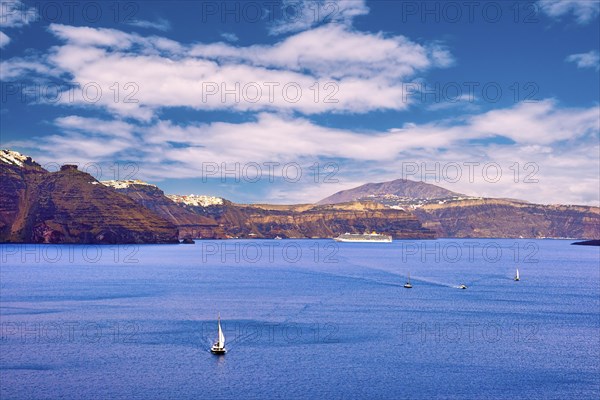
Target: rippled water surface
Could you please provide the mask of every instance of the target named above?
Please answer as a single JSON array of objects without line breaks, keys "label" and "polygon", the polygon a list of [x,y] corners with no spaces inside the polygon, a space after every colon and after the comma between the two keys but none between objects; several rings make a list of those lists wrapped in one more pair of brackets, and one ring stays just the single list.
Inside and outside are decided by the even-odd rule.
[{"label": "rippled water surface", "polygon": [[[466,240],[396,241],[391,244],[349,244],[323,240],[277,240],[269,241],[198,241],[195,245],[129,246],[63,246],[1,245],[0,281],[1,285],[0,399],[109,398],[279,399],[524,398],[599,398],[600,392],[600,292],[599,249],[560,240]],[[213,356],[208,350],[217,333],[216,317],[220,313],[229,351],[224,357]],[[414,288],[402,287],[409,272]],[[516,283],[512,278],[518,266],[522,280]],[[456,288],[463,282],[468,290]]]}]

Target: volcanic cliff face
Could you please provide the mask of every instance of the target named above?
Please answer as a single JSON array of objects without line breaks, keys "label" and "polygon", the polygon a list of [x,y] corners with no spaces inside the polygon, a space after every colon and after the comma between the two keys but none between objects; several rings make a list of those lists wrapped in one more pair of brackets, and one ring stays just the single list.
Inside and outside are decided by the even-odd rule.
[{"label": "volcanic cliff face", "polygon": [[413,211],[426,227],[435,230],[439,237],[470,237],[541,238],[577,238],[590,239],[600,237],[600,208],[583,206],[549,205],[541,205],[515,201],[495,199],[482,199],[426,205],[418,208]]},{"label": "volcanic cliff face", "polygon": [[214,219],[195,213],[186,209],[181,205],[168,198],[161,189],[154,185],[137,180],[103,181],[101,183],[114,189],[118,192],[126,195],[144,207],[149,209],[158,215],[177,226],[181,238],[188,238],[220,239],[225,237],[224,231]]},{"label": "volcanic cliff face", "polygon": [[289,206],[245,205],[235,204],[225,200],[222,204],[203,207],[186,205],[187,209],[212,217],[222,226],[229,237],[252,238],[273,238],[277,236],[284,238],[331,238],[346,232],[359,233],[375,231],[390,234],[396,238],[415,238],[429,239],[434,237],[434,231],[423,227],[416,217],[409,213],[399,210],[393,210],[371,202],[357,202],[344,204],[320,206],[308,205]]},{"label": "volcanic cliff face", "polygon": [[64,166],[60,171],[52,173],[45,171],[35,163],[27,164],[10,163],[5,160],[7,152],[3,151],[4,158],[0,158],[0,180],[1,184],[0,209],[1,222],[0,231],[0,242],[55,243],[178,243],[178,232],[175,226],[129,198],[101,184],[90,175],[77,170],[77,166]]}]

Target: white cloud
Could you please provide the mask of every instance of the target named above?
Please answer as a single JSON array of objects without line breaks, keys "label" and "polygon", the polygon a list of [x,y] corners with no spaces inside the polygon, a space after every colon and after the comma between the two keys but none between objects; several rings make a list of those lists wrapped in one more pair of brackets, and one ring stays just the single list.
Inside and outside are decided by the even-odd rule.
[{"label": "white cloud", "polygon": [[25,77],[41,76],[49,76],[54,75],[58,71],[54,71],[45,63],[41,62],[34,58],[21,58],[15,57],[8,60],[0,62],[0,80],[6,80]]},{"label": "white cloud", "polygon": [[122,121],[108,121],[95,118],[86,118],[78,116],[59,117],[55,121],[55,125],[65,131],[85,133],[92,135],[97,135],[111,137],[133,138],[134,126]]},{"label": "white cloud", "polygon": [[283,0],[281,3],[281,13],[276,15],[274,23],[270,27],[270,33],[276,35],[306,30],[321,24],[341,24],[350,26],[355,17],[368,14],[369,10],[364,0]]},{"label": "white cloud", "polygon": [[597,70],[595,71],[600,71],[600,54],[597,50],[593,50],[586,53],[584,53],[569,55],[566,59],[567,62],[572,62],[576,64],[578,68],[593,68]]},{"label": "white cloud", "polygon": [[80,27],[57,24],[51,24],[49,28],[50,32],[65,42],[72,46],[89,47],[96,47],[100,48],[105,47],[117,50],[122,50],[130,48],[135,43],[148,43],[139,35],[135,34],[131,34],[114,29],[88,27],[80,26]]},{"label": "white cloud", "polygon": [[[480,107],[477,103],[477,96],[473,93],[462,93],[455,98],[442,100],[441,98],[434,101],[427,105],[426,109],[430,111],[446,110],[453,109],[458,110],[462,110],[465,112],[475,112],[480,111]],[[424,102],[422,97],[422,101]]]},{"label": "white cloud", "polygon": [[230,42],[236,42],[239,40],[238,36],[234,33],[229,33],[225,32],[227,33],[221,33],[221,37],[227,41]]},{"label": "white cloud", "polygon": [[423,70],[433,67],[446,67],[452,64],[452,58],[448,51],[435,44],[424,46],[416,43],[403,36],[386,36],[381,33],[375,34],[353,31],[341,25],[330,24],[291,36],[272,46],[258,45],[246,47],[236,47],[224,44],[195,45],[191,50],[192,55],[223,61],[251,63],[252,65],[296,71],[308,70],[312,75],[331,78],[355,77],[360,78],[380,76],[390,79],[407,77],[419,70]]},{"label": "white cloud", "polygon": [[139,20],[135,20],[128,22],[128,24],[134,26],[143,28],[154,29],[165,32],[171,30],[171,25],[169,21],[160,17],[159,19],[155,21]]},{"label": "white cloud", "polygon": [[[226,43],[185,45],[159,36],[146,37],[113,29],[68,26],[51,24],[50,31],[66,43],[52,48],[48,55],[38,64],[18,59],[7,60],[3,65],[8,77],[46,70],[69,75],[74,83],[99,85],[103,95],[92,103],[79,92],[75,98],[61,96],[62,104],[106,108],[109,112],[146,121],[152,119],[157,111],[170,107],[186,107],[198,110],[273,111],[292,111],[308,114],[331,112],[365,113],[375,110],[404,110],[409,104],[404,84],[414,78],[417,73],[438,67],[447,67],[452,61],[451,55],[437,44],[421,45],[401,36],[356,32],[341,25],[329,24],[288,37],[273,45],[235,46]],[[138,89],[132,99],[138,102],[115,101],[112,95],[116,82],[122,90],[126,84],[133,84]],[[225,94],[226,90],[233,90],[234,94]]]},{"label": "white cloud", "polygon": [[[157,121],[147,127],[121,121],[109,121],[71,116],[56,120],[56,125],[64,130],[63,134],[40,138],[31,143],[7,143],[13,147],[30,147],[33,151],[25,151],[43,162],[81,158],[85,161],[133,160],[139,163],[141,177],[152,180],[201,177],[203,163],[250,163],[279,162],[278,175],[284,163],[299,162],[306,172],[314,162],[324,163],[332,160],[339,164],[338,184],[316,185],[311,176],[291,187],[273,185],[272,194],[282,202],[315,201],[336,191],[370,181],[382,181],[405,177],[423,179],[459,192],[474,195],[519,198],[542,203],[596,204],[598,200],[597,186],[599,165],[598,144],[600,107],[565,109],[550,99],[536,103],[521,103],[514,107],[425,124],[407,124],[403,127],[382,132],[361,132],[320,126],[304,118],[290,117],[261,112],[253,121],[238,124],[226,122],[179,125],[171,121]],[[463,177],[453,184],[441,172],[444,165],[453,162],[463,166]],[[432,174],[403,176],[403,169],[407,163],[415,163],[431,171],[438,167],[437,182]],[[501,166],[503,175],[497,183],[483,179],[483,166],[493,162]],[[474,181],[468,180],[466,162],[478,162]],[[539,182],[528,183],[523,180],[532,173]],[[511,139],[515,144],[497,141],[498,137]],[[519,174],[515,183],[515,162]]]},{"label": "white cloud", "polygon": [[0,27],[6,28],[21,27],[29,24],[38,18],[37,9],[28,6],[21,1],[17,0],[0,0]]},{"label": "white cloud", "polygon": [[593,0],[539,0],[537,3],[541,10],[549,16],[554,18],[558,18],[568,14],[573,14],[577,22],[581,24],[586,24],[597,18],[600,13],[600,2]]},{"label": "white cloud", "polygon": [[581,138],[589,134],[598,132],[600,122],[598,113],[599,107],[593,107],[586,109],[577,109],[559,108],[554,101],[547,100],[533,103],[521,103],[510,109],[495,110],[470,118],[468,129],[471,135],[476,132],[481,135],[486,135],[490,137],[498,135],[506,137],[518,143],[529,145],[537,144],[545,145],[566,140],[571,140]]},{"label": "white cloud", "polygon": [[9,36],[8,36],[4,33],[0,31],[0,48],[2,48],[9,44],[11,40]]},{"label": "white cloud", "polygon": [[[0,28],[18,28],[29,24],[35,21],[38,17],[36,9],[28,6],[18,0],[0,0]],[[7,34],[0,30],[0,49],[3,48],[10,43],[11,39]]]},{"label": "white cloud", "polygon": [[53,163],[70,163],[74,162],[79,163],[95,162],[112,159],[131,146],[132,141],[118,137],[96,136],[88,132],[84,133],[67,130],[62,134],[44,136],[43,139],[31,140],[19,140],[7,143],[8,147],[30,149],[24,153],[29,154],[38,154],[39,156],[37,160],[41,165]]}]

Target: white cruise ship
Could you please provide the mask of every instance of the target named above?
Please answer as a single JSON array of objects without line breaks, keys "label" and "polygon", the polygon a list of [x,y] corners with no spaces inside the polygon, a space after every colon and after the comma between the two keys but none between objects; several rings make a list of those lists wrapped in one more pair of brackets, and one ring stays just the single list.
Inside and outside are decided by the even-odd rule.
[{"label": "white cruise ship", "polygon": [[341,242],[358,242],[381,243],[392,243],[392,236],[390,235],[379,234],[375,232],[370,233],[358,234],[345,233],[333,239],[336,241]]}]

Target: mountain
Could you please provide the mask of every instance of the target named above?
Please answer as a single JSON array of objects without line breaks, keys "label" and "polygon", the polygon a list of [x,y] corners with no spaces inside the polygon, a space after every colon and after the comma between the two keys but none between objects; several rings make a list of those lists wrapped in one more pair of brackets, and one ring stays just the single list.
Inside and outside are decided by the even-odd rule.
[{"label": "mountain", "polygon": [[179,230],[180,237],[187,238],[219,239],[225,237],[224,231],[214,219],[199,214],[188,210],[180,204],[174,201],[171,196],[166,196],[162,190],[155,185],[144,182],[140,180],[112,180],[110,181],[100,181],[104,185],[113,188],[118,192],[126,195],[144,207],[149,209],[158,215],[174,224]]},{"label": "mountain", "polygon": [[600,237],[600,208],[588,206],[548,205],[532,204],[525,201],[509,199],[498,199],[466,196],[434,185],[398,179],[394,181],[363,185],[356,188],[343,191],[321,200],[318,204],[329,204],[353,198],[363,201],[370,200],[390,208],[408,211],[417,217],[424,227],[435,231],[437,237],[526,238],[571,238],[592,239]]},{"label": "mountain", "polygon": [[460,194],[431,184],[403,179],[398,179],[392,181],[376,183],[368,183],[355,188],[341,191],[334,194],[318,202],[318,205],[342,203],[382,196],[394,196],[398,198],[417,199],[432,199],[456,197],[463,196]]},{"label": "mountain", "polygon": [[175,226],[137,203],[127,196],[101,184],[89,174],[79,171],[75,165],[65,165],[57,172],[48,172],[28,157],[9,150],[0,150],[0,242],[49,243],[178,243],[178,232]]}]

